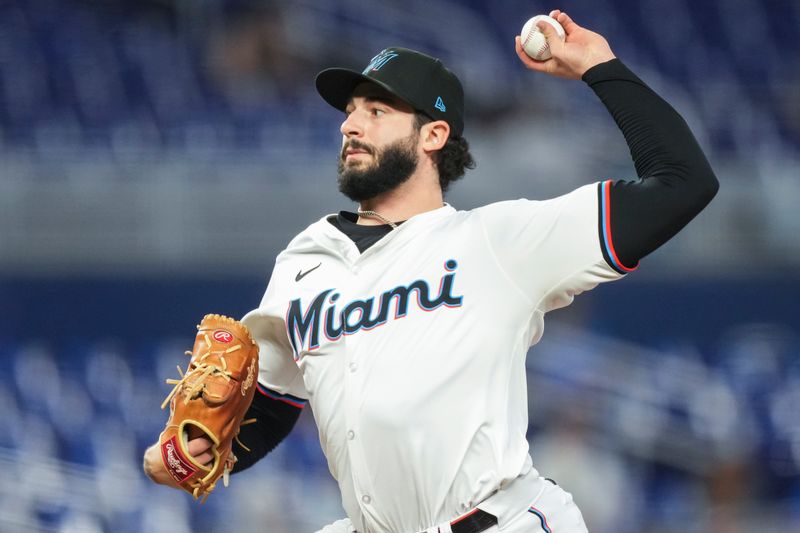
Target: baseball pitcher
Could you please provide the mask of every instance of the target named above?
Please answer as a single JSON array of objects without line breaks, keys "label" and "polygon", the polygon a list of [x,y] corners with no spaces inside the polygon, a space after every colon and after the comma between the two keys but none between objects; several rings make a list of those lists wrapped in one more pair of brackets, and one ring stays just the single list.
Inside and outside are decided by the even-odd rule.
[{"label": "baseball pitcher", "polygon": [[[304,406],[311,406],[330,471],[340,486],[345,518],[320,530],[327,533],[532,532],[580,533],[588,530],[570,494],[538,473],[529,454],[525,356],[541,336],[546,313],[570,304],[576,295],[635,270],[640,260],[672,237],[705,207],[717,192],[718,182],[695,138],[680,115],[616,58],[604,37],[578,25],[566,13],[556,10],[549,14],[564,27],[565,40],[558,39],[551,24],[539,23],[550,45],[551,58],[539,62],[526,55],[518,36],[515,51],[527,69],[586,83],[604,104],[624,135],[639,179],[595,182],[549,201],[513,200],[462,212],[444,202],[444,191],[474,165],[464,133],[464,96],[460,80],[436,58],[395,46],[382,51],[358,71],[332,67],[319,73],[315,84],[324,101],[343,112],[338,179],[340,191],[358,205],[358,210],[323,216],[295,237],[279,255],[260,306],[242,318],[261,354],[255,395],[246,417],[257,421],[241,427],[240,438],[248,450],[235,443],[234,473],[255,463],[287,436]],[[156,444],[145,454],[145,469],[155,481],[175,486]],[[203,435],[187,439],[190,461],[203,466],[214,457],[214,442]]]}]

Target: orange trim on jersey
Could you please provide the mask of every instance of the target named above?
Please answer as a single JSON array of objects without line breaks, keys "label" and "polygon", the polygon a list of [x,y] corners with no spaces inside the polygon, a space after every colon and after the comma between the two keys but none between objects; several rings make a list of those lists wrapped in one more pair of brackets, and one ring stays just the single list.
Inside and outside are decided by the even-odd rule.
[{"label": "orange trim on jersey", "polygon": [[611,259],[615,267],[627,273],[636,270],[638,264],[632,268],[624,265],[619,259],[613,244],[611,230],[611,218],[610,213],[611,201],[610,197],[611,181],[606,181],[601,184],[602,190],[602,203],[601,207],[602,211],[604,245],[608,255]]},{"label": "orange trim on jersey", "polygon": [[257,389],[259,393],[273,400],[279,401],[293,406],[303,410],[307,401],[301,399],[290,395],[284,395],[271,390],[258,383],[257,384]]}]

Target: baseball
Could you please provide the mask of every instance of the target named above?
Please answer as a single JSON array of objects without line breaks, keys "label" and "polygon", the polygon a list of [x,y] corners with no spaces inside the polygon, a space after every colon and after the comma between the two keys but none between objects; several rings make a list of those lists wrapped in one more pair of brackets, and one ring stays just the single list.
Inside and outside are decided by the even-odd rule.
[{"label": "baseball", "polygon": [[558,21],[546,15],[538,15],[529,19],[524,25],[520,34],[521,45],[526,54],[536,61],[544,61],[552,57],[548,43],[544,35],[536,25],[541,19],[554,27],[562,42],[565,38],[565,31]]}]

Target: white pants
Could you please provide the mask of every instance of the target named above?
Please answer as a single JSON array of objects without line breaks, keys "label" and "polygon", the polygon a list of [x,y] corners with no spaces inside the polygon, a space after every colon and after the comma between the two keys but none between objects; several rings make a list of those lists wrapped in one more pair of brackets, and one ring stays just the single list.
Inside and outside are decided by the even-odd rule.
[{"label": "white pants", "polygon": [[[529,506],[505,522],[502,528],[496,525],[486,530],[485,533],[589,533],[580,511],[574,502],[571,494],[565,491],[559,486],[548,481],[542,485],[541,492],[537,495],[533,495]],[[343,519],[326,526],[316,533],[357,533],[349,519]],[[433,533],[438,529],[441,533],[450,532],[449,524],[443,528],[433,528]]]},{"label": "white pants", "polygon": [[565,491],[559,486],[548,481],[540,494],[534,497],[528,507],[505,523],[502,528],[495,526],[485,531],[489,533],[589,533],[580,511],[574,502],[571,494]]}]

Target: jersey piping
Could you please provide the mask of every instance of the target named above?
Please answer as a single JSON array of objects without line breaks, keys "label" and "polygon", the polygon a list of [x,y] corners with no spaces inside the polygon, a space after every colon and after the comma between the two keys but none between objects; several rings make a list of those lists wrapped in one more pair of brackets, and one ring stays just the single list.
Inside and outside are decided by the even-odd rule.
[{"label": "jersey piping", "polygon": [[301,409],[305,407],[307,400],[304,400],[298,397],[287,394],[281,394],[266,387],[260,383],[257,383],[257,391],[265,397],[288,404]]},{"label": "jersey piping", "polygon": [[603,256],[608,265],[617,272],[621,274],[626,274],[635,270],[638,268],[638,263],[632,267],[625,266],[619,259],[613,244],[611,224],[611,204],[610,200],[611,180],[606,180],[598,184],[598,214],[599,218],[598,223],[599,238]]}]

